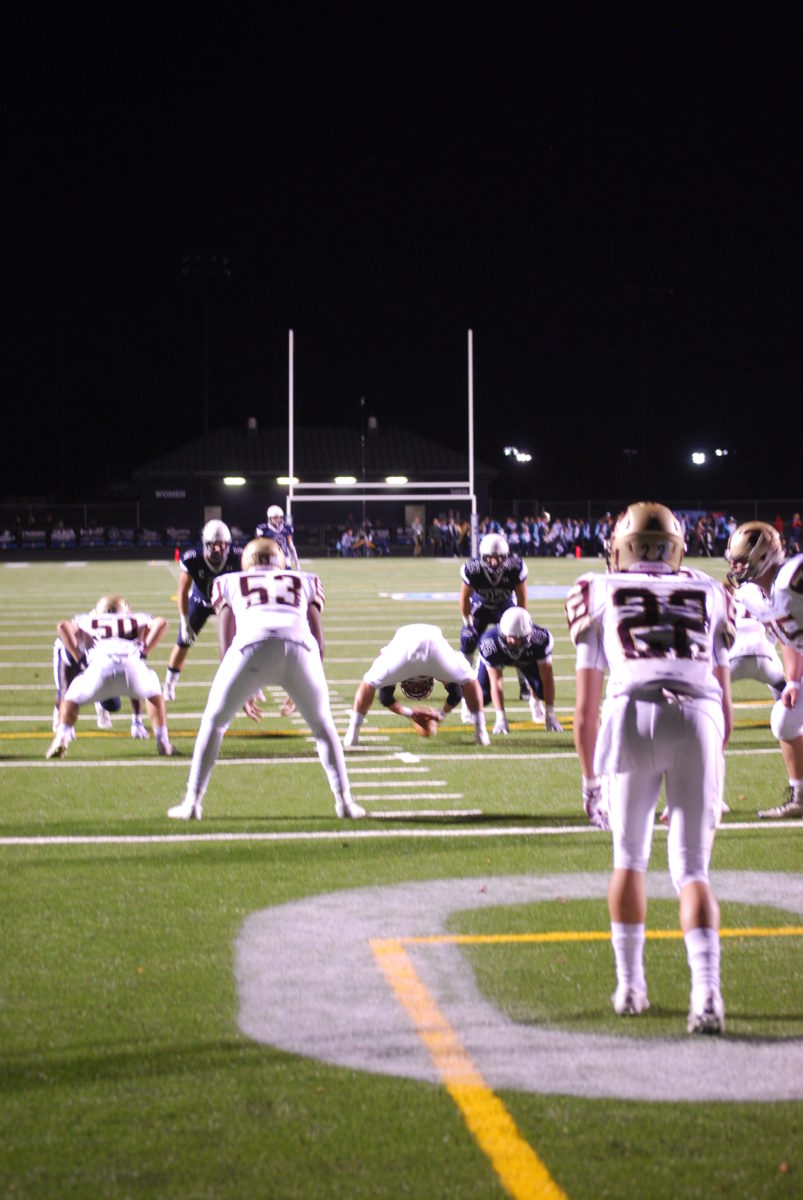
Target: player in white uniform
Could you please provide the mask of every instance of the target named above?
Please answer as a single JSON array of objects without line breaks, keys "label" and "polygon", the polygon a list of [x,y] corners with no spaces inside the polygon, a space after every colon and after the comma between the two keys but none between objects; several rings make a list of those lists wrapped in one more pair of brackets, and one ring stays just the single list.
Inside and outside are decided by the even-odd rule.
[{"label": "player in white uniform", "polygon": [[735,630],[735,640],[730,653],[731,678],[733,683],[743,680],[750,680],[766,684],[774,694],[775,700],[779,699],[785,685],[784,667],[776,649],[776,636],[758,614],[767,613],[767,621],[771,619],[763,594],[755,584],[748,583],[737,589],[728,581],[725,585],[731,596]]},{"label": "player in white uniform", "polygon": [[[592,823],[613,829],[613,872],[609,889],[609,910],[617,976],[613,1005],[619,1015],[636,1015],[649,1007],[643,964],[646,912],[646,872],[650,855],[656,804],[664,782],[668,809],[668,858],[671,877],[679,898],[679,912],[691,975],[689,1033],[722,1033],[725,1012],[720,991],[719,908],[709,882],[709,859],[721,805],[724,774],[723,749],[733,726],[728,651],[734,634],[724,587],[701,572],[681,569],[684,541],[680,523],[670,510],[654,502],[631,505],[618,519],[612,535],[608,575],[582,575],[566,598],[570,634],[577,648],[577,691],[574,737],[583,775],[583,806]],[[610,673],[601,715],[600,705],[606,668]],[[600,778],[607,779],[607,799]]]},{"label": "player in white uniform", "polygon": [[780,534],[771,526],[761,521],[750,521],[739,526],[730,537],[726,553],[730,566],[728,579],[738,589],[737,596],[780,641],[785,677],[781,694],[772,709],[771,730],[779,742],[789,779],[789,786],[782,805],[759,812],[759,819],[803,818],[803,670],[803,554],[785,560]]},{"label": "player in white uniform", "polygon": [[211,688],[194,749],[185,799],[168,810],[168,817],[185,820],[202,818],[204,795],[226,731],[232,719],[241,707],[255,721],[262,715],[255,698],[267,682],[281,686],[293,700],[312,733],[335,800],[335,811],[339,818],[360,818],[366,812],[352,800],[344,756],[332,718],[322,660],[323,639],[321,613],[325,601],[318,576],[285,568],[284,552],[274,540],[262,537],[249,542],[243,550],[242,571],[219,575],[212,588],[212,603],[218,619],[219,642],[223,656]]},{"label": "player in white uniform", "polygon": [[[476,674],[465,655],[453,649],[437,626],[421,623],[401,626],[387,645],[382,648],[358,687],[344,744],[349,749],[359,744],[359,730],[378,690],[381,703],[391,711],[418,722],[423,718],[439,722],[461,699],[465,700],[475,733],[475,743],[485,746],[490,744],[486,726],[482,695]],[[436,679],[447,687],[447,699],[441,709],[412,709],[395,700],[395,685],[400,685],[403,694],[418,705],[430,695]]]},{"label": "player in white uniform", "polygon": [[59,623],[58,634],[71,658],[77,663],[86,662],[86,667],[69,683],[60,705],[59,724],[46,755],[48,759],[63,757],[73,736],[80,706],[122,695],[146,701],[159,755],[171,756],[176,753],[168,738],[165,706],[156,672],[146,664],[147,655],[161,642],[167,629],[166,619],[139,612],[132,614],[129,604],[122,596],[102,596],[93,611]]}]

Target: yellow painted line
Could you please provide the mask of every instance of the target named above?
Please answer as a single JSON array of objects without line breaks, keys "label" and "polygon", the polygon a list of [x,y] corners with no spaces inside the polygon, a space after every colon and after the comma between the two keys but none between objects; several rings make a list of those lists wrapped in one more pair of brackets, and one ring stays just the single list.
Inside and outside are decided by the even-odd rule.
[{"label": "yellow painted line", "polygon": [[[399,945],[453,944],[460,945],[506,944],[525,943],[533,944],[610,941],[610,931],[550,931],[539,933],[471,935],[434,935],[398,938]],[[758,937],[794,937],[803,936],[803,926],[727,928],[719,930],[721,938]],[[683,935],[681,930],[648,930],[645,935],[648,940],[681,939]]]},{"label": "yellow painted line", "polygon": [[476,1069],[455,1032],[440,1011],[430,993],[418,976],[399,939],[373,939],[371,948],[394,993],[410,1019],[418,1036],[427,1048],[438,1072],[476,1142],[489,1159],[503,1186],[515,1200],[566,1200],[566,1195],[553,1180],[547,1169],[530,1146],[521,1136],[510,1114]]}]

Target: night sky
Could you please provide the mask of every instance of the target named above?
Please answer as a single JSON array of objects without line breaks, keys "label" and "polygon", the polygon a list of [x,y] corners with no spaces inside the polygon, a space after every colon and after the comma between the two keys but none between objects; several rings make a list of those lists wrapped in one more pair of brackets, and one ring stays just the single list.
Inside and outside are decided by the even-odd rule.
[{"label": "night sky", "polygon": [[[797,495],[801,365],[800,21],[755,8],[752,21],[701,5],[496,5],[478,17],[467,6],[373,6],[362,20],[339,6],[221,4],[218,21],[186,7],[106,4],[12,6],[5,47],[10,156],[6,181],[4,413],[14,433],[0,493],[88,498],[135,467],[212,427],[287,420],[287,329],[295,330],[296,421],[360,424],[360,396],[380,423],[409,426],[459,449],[466,447],[466,330],[474,330],[476,454],[502,468],[504,445],[517,443],[535,456],[523,489],[542,496]],[[729,449],[702,480],[687,464],[692,448]],[[208,409],[204,408],[203,345],[206,310]],[[185,255],[207,266],[183,274]]]}]

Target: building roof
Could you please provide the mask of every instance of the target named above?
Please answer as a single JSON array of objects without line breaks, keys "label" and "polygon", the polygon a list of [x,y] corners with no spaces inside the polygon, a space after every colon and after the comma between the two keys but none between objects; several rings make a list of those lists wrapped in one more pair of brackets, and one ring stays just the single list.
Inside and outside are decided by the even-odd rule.
[{"label": "building roof", "polygon": [[[134,472],[135,479],[142,480],[157,477],[185,478],[240,474],[253,479],[272,479],[289,473],[288,427],[271,426],[265,429],[223,429],[211,432],[147,463]],[[461,454],[429,439],[396,427],[369,429],[365,435],[365,479],[370,480],[400,473],[422,481],[468,480],[468,453]],[[330,480],[337,474],[351,474],[361,480],[363,472],[361,435],[359,430],[346,426],[309,426],[294,429],[294,474],[306,482]],[[489,481],[499,473],[495,468],[477,461],[475,456],[475,478]]]}]

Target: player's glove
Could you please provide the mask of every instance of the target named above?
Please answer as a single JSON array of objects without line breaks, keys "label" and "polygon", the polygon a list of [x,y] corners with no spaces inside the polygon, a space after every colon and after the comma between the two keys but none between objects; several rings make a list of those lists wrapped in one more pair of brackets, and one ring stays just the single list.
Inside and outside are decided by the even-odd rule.
[{"label": "player's glove", "polygon": [[140,717],[132,717],[131,724],[131,738],[141,740],[148,740],[150,735]]},{"label": "player's glove", "polygon": [[549,705],[545,705],[545,731],[553,733],[563,732],[563,728],[561,724],[554,714],[554,708]]},{"label": "player's glove", "polygon": [[499,712],[496,716],[492,732],[496,734],[508,735],[510,731],[508,722],[505,713]]},{"label": "player's glove", "polygon": [[196,634],[189,622],[189,618],[180,614],[180,643],[184,646],[191,646],[196,640]]},{"label": "player's glove", "polygon": [[476,650],[478,643],[478,635],[473,625],[464,625],[460,634],[460,647],[462,652],[466,657],[470,657]]},{"label": "player's glove", "polygon": [[603,795],[602,787],[599,778],[595,776],[588,779],[583,777],[582,786],[583,808],[591,824],[602,830],[610,830],[610,824],[607,800]]}]

